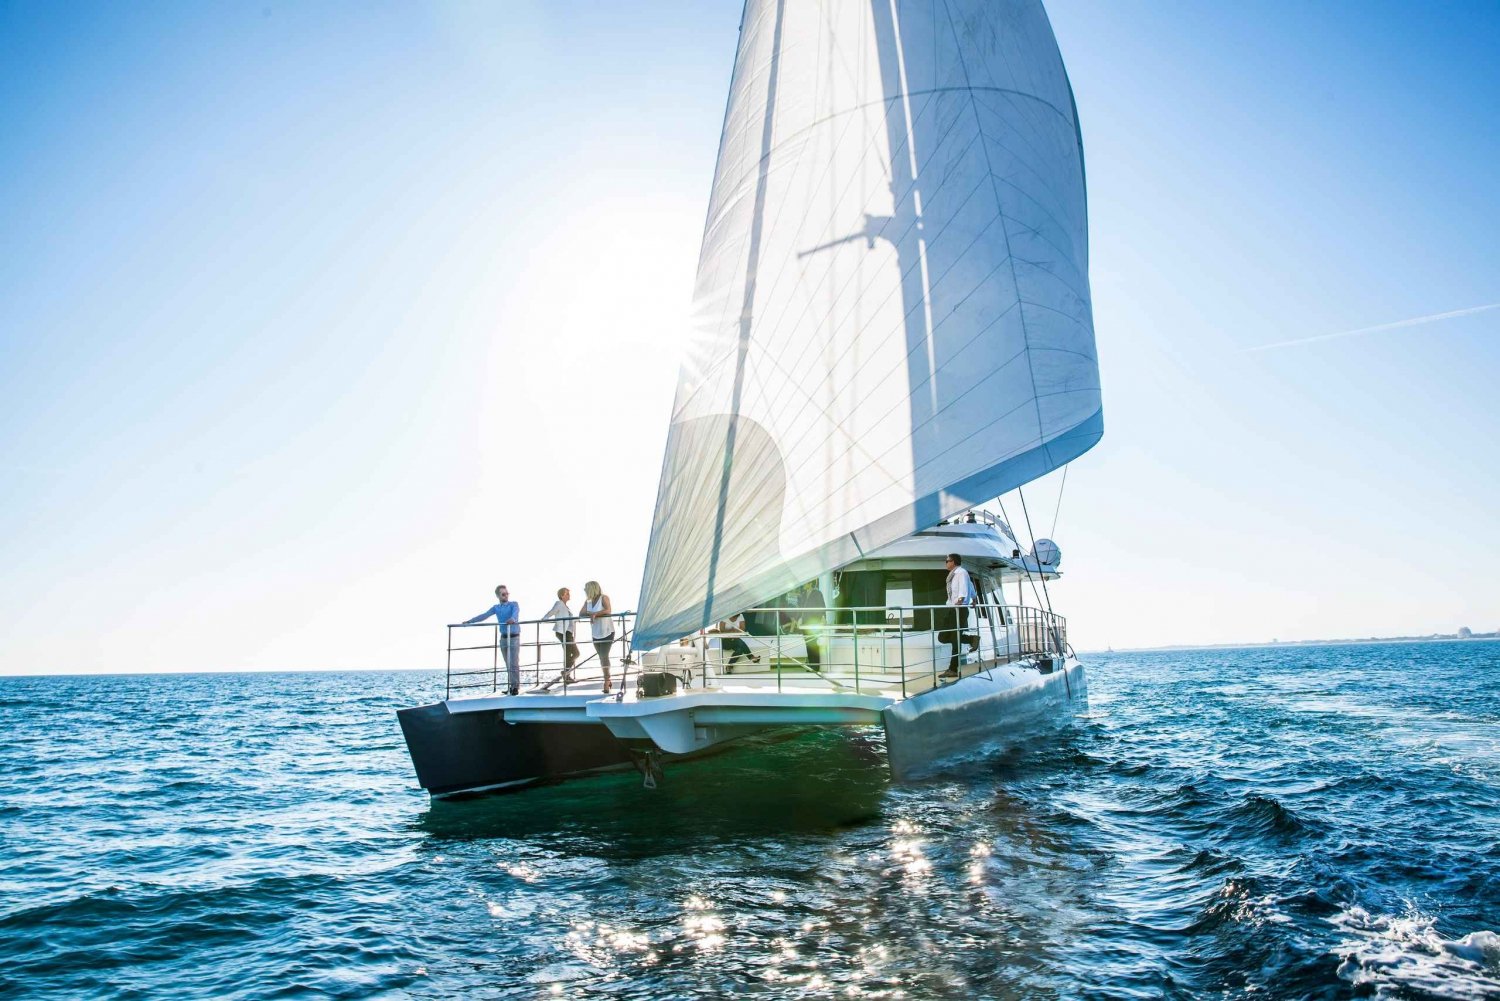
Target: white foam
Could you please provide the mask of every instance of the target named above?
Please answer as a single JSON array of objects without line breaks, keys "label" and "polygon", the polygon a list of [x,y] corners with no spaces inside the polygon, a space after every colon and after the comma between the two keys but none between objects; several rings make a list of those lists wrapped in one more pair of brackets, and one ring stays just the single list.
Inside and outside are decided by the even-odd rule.
[{"label": "white foam", "polygon": [[1353,984],[1373,986],[1376,997],[1388,997],[1411,990],[1457,999],[1500,999],[1500,935],[1488,930],[1474,932],[1457,939],[1446,939],[1433,928],[1433,918],[1414,912],[1407,916],[1374,915],[1356,906],[1330,919],[1347,937],[1332,951],[1342,959],[1337,974]]}]

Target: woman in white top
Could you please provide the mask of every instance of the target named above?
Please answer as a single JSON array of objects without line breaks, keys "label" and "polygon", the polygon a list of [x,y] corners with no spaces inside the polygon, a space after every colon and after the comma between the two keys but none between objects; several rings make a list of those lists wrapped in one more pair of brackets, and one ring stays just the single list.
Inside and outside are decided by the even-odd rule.
[{"label": "woman in white top", "polygon": [[591,620],[592,639],[600,660],[603,677],[603,691],[607,693],[611,691],[611,682],[609,652],[615,638],[610,599],[602,590],[597,581],[588,581],[585,585],[586,600],[581,609],[582,614]]},{"label": "woman in white top", "polygon": [[552,607],[542,618],[554,620],[553,630],[559,643],[564,649],[564,665],[563,672],[565,680],[572,681],[572,671],[580,652],[574,640],[574,615],[568,603],[571,597],[570,589],[563,587],[557,591],[558,599]]}]

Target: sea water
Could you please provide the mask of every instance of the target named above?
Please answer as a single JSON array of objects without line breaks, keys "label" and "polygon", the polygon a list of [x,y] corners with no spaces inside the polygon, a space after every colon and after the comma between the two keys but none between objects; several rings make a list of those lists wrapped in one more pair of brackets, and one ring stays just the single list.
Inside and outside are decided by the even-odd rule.
[{"label": "sea water", "polygon": [[476,998],[897,997],[901,998],[1500,997],[1500,643],[1472,641],[1089,655],[1090,698],[1069,727],[1021,747],[980,748],[937,776],[904,785],[890,782],[878,731],[810,732],[671,767],[655,791],[625,772],[488,798],[435,804],[415,785],[394,712],[441,694],[440,674],[403,672],[0,678],[0,996],[92,998],[472,997]]}]

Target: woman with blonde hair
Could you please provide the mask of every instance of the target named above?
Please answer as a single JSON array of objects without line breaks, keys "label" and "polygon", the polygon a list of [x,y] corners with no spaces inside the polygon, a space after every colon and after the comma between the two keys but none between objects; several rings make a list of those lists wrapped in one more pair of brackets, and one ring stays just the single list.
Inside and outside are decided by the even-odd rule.
[{"label": "woman with blonde hair", "polygon": [[599,582],[590,580],[584,586],[586,598],[580,613],[590,619],[593,643],[598,654],[603,675],[603,692],[611,692],[611,681],[609,651],[615,639],[611,604],[608,595],[603,593]]}]

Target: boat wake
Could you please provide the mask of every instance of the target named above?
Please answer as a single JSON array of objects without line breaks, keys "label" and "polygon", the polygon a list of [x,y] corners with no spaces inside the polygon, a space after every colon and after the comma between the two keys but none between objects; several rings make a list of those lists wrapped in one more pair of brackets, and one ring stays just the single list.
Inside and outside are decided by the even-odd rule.
[{"label": "boat wake", "polygon": [[1337,971],[1340,977],[1378,997],[1408,996],[1413,993],[1459,999],[1500,999],[1500,936],[1489,930],[1476,931],[1453,940],[1436,931],[1434,918],[1415,912],[1403,917],[1373,914],[1357,906],[1338,913],[1331,920],[1346,936],[1332,951],[1343,959]]}]

